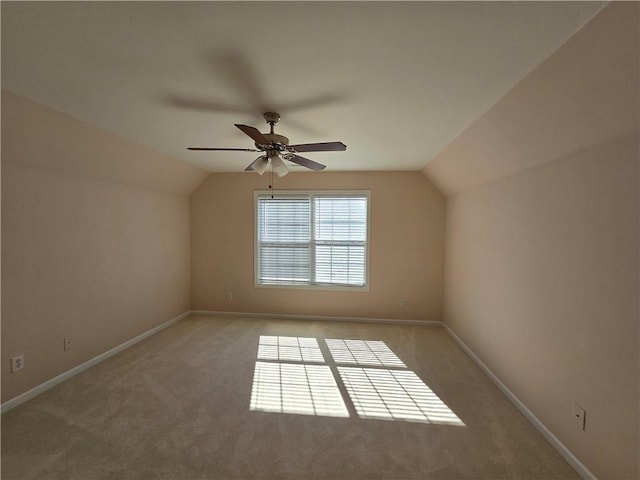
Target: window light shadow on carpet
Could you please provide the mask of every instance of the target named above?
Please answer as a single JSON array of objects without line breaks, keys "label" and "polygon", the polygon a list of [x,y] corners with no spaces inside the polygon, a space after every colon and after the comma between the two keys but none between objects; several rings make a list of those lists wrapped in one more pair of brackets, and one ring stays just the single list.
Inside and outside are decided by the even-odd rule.
[{"label": "window light shadow on carpet", "polygon": [[280,336],[261,336],[259,340],[249,410],[266,412],[339,417],[349,417],[349,410],[336,379],[343,385],[354,411],[360,418],[464,426],[458,416],[381,340],[329,339],[324,340],[330,354],[330,360],[326,362],[321,346],[315,338]]}]

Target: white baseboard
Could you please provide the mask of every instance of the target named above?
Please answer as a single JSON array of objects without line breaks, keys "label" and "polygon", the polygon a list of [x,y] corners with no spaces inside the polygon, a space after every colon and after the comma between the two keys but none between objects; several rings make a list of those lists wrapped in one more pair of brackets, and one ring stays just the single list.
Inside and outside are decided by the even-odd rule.
[{"label": "white baseboard", "polygon": [[166,322],[159,325],[117,346],[47,381],[3,403],[0,407],[0,413],[4,413],[31,399],[49,389],[77,374],[109,358],[160,331],[189,316],[191,312],[187,311]]},{"label": "white baseboard", "polygon": [[223,317],[244,318],[271,319],[288,320],[324,321],[339,322],[343,322],[384,324],[407,325],[435,326],[442,327],[444,322],[437,321],[402,319],[367,318],[363,317],[328,316],[306,315],[282,314],[253,313],[192,310],[190,314],[195,315]]},{"label": "white baseboard", "polygon": [[451,337],[477,365],[496,385],[502,392],[555,449],[576,471],[583,480],[597,480],[596,476],[554,435],[527,407],[487,366],[451,329],[446,323],[442,323],[445,329]]}]

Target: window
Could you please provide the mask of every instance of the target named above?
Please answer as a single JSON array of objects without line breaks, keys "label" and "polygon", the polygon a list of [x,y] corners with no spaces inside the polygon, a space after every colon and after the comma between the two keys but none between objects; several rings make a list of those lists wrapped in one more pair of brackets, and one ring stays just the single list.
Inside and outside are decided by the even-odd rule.
[{"label": "window", "polygon": [[272,196],[271,192],[256,192],[256,285],[278,285],[329,288],[333,287],[366,288],[367,284],[369,192],[300,192],[282,193]]}]

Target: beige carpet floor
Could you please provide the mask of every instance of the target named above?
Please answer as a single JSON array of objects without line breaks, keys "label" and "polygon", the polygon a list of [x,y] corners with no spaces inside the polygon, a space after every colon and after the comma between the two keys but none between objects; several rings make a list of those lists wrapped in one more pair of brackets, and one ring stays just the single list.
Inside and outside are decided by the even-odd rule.
[{"label": "beige carpet floor", "polygon": [[2,415],[2,479],[394,479],[575,479],[577,475],[440,327],[201,317],[192,316]]}]

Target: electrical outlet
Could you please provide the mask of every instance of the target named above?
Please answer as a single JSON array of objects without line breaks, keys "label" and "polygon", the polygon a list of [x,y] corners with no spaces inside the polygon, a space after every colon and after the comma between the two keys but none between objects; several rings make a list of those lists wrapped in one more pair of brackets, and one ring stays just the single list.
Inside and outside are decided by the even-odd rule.
[{"label": "electrical outlet", "polygon": [[577,426],[582,430],[586,430],[586,413],[585,409],[578,404],[574,402],[573,416]]},{"label": "electrical outlet", "polygon": [[229,300],[233,300],[233,296],[232,291],[231,293],[230,291],[226,293],[226,299]]},{"label": "electrical outlet", "polygon": [[400,300],[400,306],[401,308],[405,308],[407,305],[407,300],[403,298],[401,299]]},{"label": "electrical outlet", "polygon": [[14,373],[24,368],[24,355],[22,354],[11,358],[11,373]]},{"label": "electrical outlet", "polygon": [[68,337],[64,337],[63,341],[63,345],[64,351],[67,351],[71,349],[72,347],[72,342],[70,338]]}]

